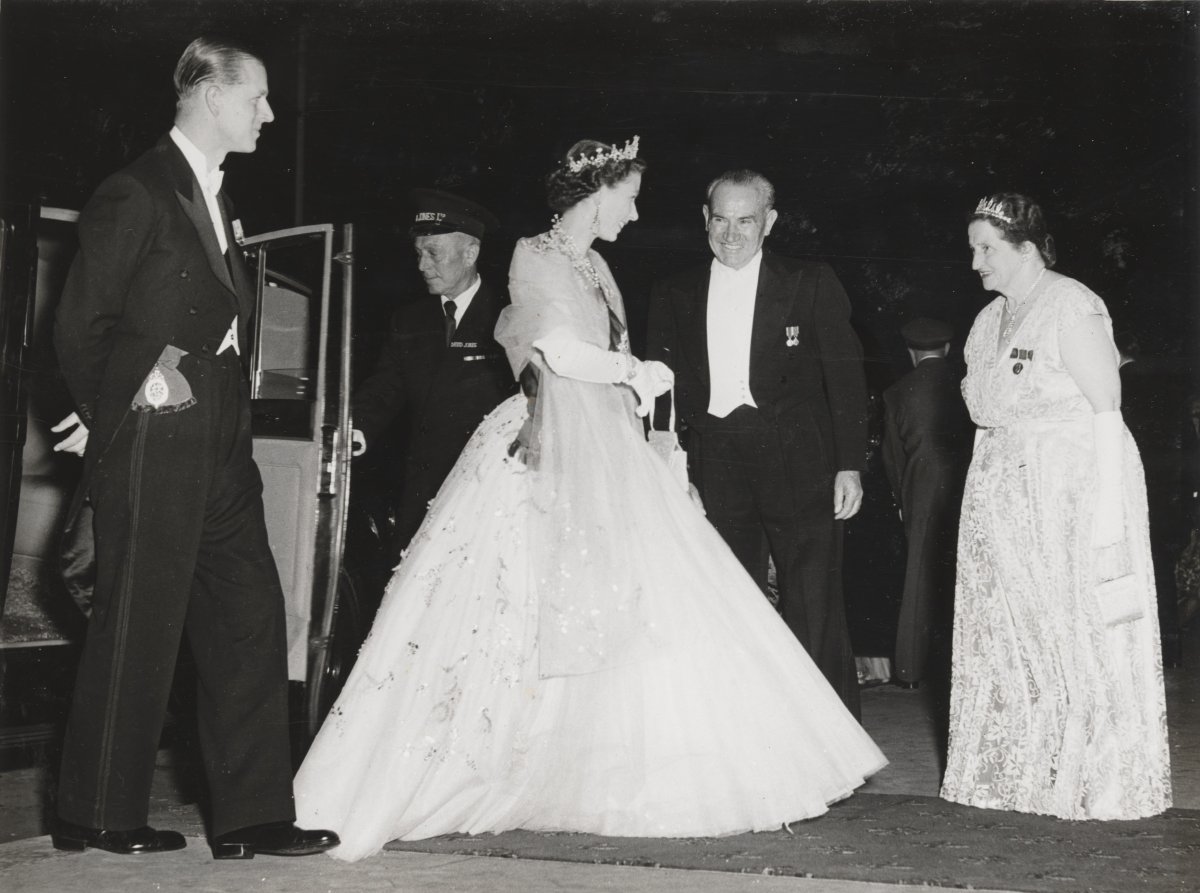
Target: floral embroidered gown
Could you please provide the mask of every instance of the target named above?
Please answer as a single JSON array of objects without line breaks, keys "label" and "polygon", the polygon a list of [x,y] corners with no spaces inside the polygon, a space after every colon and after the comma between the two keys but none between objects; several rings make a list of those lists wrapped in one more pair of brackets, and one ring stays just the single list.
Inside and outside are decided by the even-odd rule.
[{"label": "floral embroidered gown", "polygon": [[1171,794],[1162,670],[1144,480],[1137,448],[1127,430],[1124,435],[1123,486],[1126,543],[1143,617],[1109,627],[1101,618],[1095,586],[1105,575],[1091,544],[1096,473],[1091,406],[1063,365],[1059,336],[1086,315],[1102,316],[1111,341],[1111,322],[1101,299],[1078,282],[1062,277],[1051,284],[1010,338],[998,347],[1003,297],[981,311],[964,346],[968,370],[962,389],[973,419],[980,427],[964,495],[958,549],[949,755],[941,796],[974,806],[1054,815],[1071,819],[1128,819],[1156,814],[1170,806]]},{"label": "floral embroidered gown", "polygon": [[553,374],[532,344],[541,337],[575,338],[608,349],[613,332],[624,329],[624,311],[607,267],[596,252],[589,252],[601,289],[544,236],[518,243],[509,276],[512,302],[496,331],[516,371],[532,361],[541,373],[529,451],[511,457],[509,450],[530,412],[521,394],[503,403],[480,423],[393,577],[361,655],[295,779],[298,819],[302,826],[333,828],[343,841],[330,855],[351,861],[377,852],[389,840],[523,828],[637,836],[707,836],[779,828],[781,823],[818,815],[887,763],[729,550],[645,440],[628,386],[576,381]]}]

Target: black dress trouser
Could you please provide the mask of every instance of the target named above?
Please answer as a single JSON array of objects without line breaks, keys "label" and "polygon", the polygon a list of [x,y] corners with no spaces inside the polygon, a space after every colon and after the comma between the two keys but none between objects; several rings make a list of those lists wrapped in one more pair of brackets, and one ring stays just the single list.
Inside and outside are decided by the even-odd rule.
[{"label": "black dress trouser", "polygon": [[904,682],[920,682],[930,675],[938,685],[949,678],[959,516],[965,473],[955,459],[919,460],[922,464],[914,469],[910,492],[916,494],[903,509],[907,546],[905,576],[895,649],[895,675]]},{"label": "black dress trouser", "polygon": [[856,719],[860,716],[859,688],[842,593],[842,523],[833,519],[833,467],[814,425],[779,424],[752,407],[741,406],[723,419],[707,416],[702,430],[689,431],[688,448],[693,475],[710,521],[765,593],[769,556],[774,558],[781,616]]},{"label": "black dress trouser", "polygon": [[66,733],[58,797],[60,818],[86,826],[126,831],[146,824],[157,748],[182,635],[186,633],[196,666],[198,726],[212,809],[212,835],[260,823],[294,819],[289,748],[284,601],[277,570],[267,541],[260,474],[253,460],[248,393],[237,358],[231,353],[207,363],[186,355],[178,366],[193,389],[196,404],[168,411],[129,411],[92,471],[89,491],[94,508],[97,572],[94,600]]}]

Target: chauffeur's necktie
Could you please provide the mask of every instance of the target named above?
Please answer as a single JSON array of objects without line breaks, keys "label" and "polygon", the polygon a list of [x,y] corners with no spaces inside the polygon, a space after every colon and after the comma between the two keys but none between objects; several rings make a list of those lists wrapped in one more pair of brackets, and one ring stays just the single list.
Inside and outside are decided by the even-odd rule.
[{"label": "chauffeur's necktie", "polygon": [[444,303],[443,308],[445,315],[445,340],[447,348],[451,344],[456,327],[456,314],[457,308],[454,300],[449,300]]}]

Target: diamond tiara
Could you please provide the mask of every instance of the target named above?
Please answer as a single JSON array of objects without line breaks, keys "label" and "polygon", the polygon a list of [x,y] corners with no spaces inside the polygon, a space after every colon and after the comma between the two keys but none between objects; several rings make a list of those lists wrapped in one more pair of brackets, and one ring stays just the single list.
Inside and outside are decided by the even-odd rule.
[{"label": "diamond tiara", "polygon": [[992,217],[1010,225],[1013,223],[1013,218],[1005,213],[1004,202],[984,198],[979,201],[974,212],[976,214]]},{"label": "diamond tiara", "polygon": [[619,149],[614,145],[607,149],[603,148],[597,149],[593,156],[584,155],[574,159],[567,158],[568,169],[573,173],[578,173],[586,167],[600,167],[612,161],[631,160],[637,157],[640,136],[635,136],[625,144],[623,148]]}]

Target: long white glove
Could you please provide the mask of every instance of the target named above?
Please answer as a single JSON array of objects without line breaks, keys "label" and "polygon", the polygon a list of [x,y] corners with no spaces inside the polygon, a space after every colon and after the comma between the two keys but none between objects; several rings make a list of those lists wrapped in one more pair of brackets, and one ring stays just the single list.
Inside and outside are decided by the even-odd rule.
[{"label": "long white glove", "polygon": [[541,352],[551,370],[561,376],[578,380],[599,383],[626,384],[633,389],[638,401],[637,414],[644,417],[652,407],[654,397],[669,390],[673,383],[673,373],[666,365],[656,361],[642,362],[631,356],[617,351],[609,351],[589,343],[566,339],[542,339],[533,344]]},{"label": "long white glove", "polygon": [[1093,429],[1097,467],[1096,508],[1093,529],[1093,542],[1095,547],[1102,547],[1120,542],[1124,535],[1123,491],[1122,484],[1122,460],[1124,433],[1124,425],[1120,410],[1093,414]]}]

